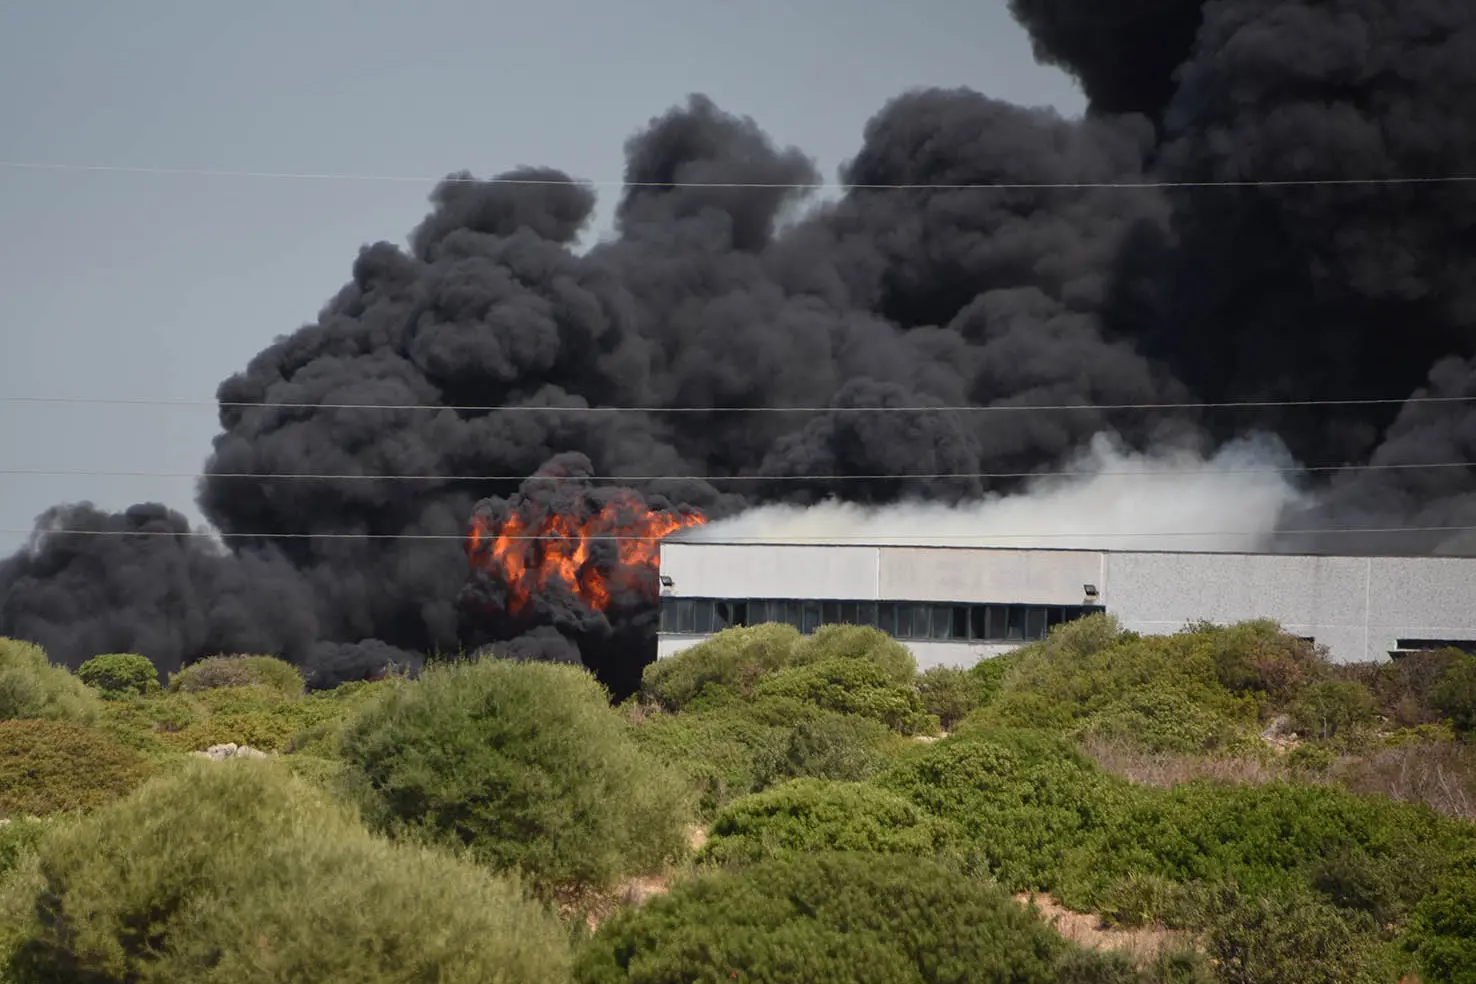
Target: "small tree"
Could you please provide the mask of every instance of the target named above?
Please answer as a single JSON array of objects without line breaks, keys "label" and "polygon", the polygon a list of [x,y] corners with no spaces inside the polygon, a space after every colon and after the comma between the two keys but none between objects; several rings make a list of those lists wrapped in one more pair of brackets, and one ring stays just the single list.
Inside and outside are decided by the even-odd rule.
[{"label": "small tree", "polygon": [[364,796],[369,822],[385,832],[419,832],[469,849],[473,856],[497,870],[521,870],[540,889],[603,887],[621,874],[656,867],[685,851],[686,793],[678,776],[640,749],[630,732],[630,724],[608,704],[607,694],[586,670],[564,665],[487,660],[430,667],[417,682],[403,684],[368,706],[345,727],[341,745],[352,776]]},{"label": "small tree", "polygon": [[116,699],[132,696],[158,693],[161,689],[157,668],[147,657],[134,654],[106,654],[94,657],[83,663],[76,674],[83,682],[97,690],[107,699]]}]

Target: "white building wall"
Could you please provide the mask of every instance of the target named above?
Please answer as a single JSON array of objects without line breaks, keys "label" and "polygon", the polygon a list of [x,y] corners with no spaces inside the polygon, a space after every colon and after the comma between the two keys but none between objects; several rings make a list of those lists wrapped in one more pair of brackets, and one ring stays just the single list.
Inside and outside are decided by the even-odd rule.
[{"label": "white building wall", "polygon": [[[871,600],[1053,605],[1103,604],[1127,628],[1150,634],[1169,634],[1198,619],[1224,624],[1257,618],[1273,618],[1294,634],[1313,637],[1341,662],[1383,659],[1400,638],[1476,639],[1476,558],[1373,557],[834,545],[699,544],[668,541],[662,544],[661,571],[674,582],[662,594],[688,597]],[[1012,648],[1008,645],[904,640],[922,666],[967,665]],[[661,658],[700,641],[700,637],[662,636],[657,651]],[[1098,588],[1098,598],[1090,601],[1083,596],[1087,583]]]},{"label": "white building wall", "polygon": [[1085,584],[1101,588],[1105,570],[1105,553],[1093,551],[995,550],[985,552],[975,549],[937,547],[880,547],[880,600],[906,601],[1020,603],[1054,605],[1083,605]]},{"label": "white building wall", "polygon": [[989,550],[952,548],[831,545],[702,544],[667,541],[661,545],[660,572],[674,583],[663,592],[675,597],[816,599],[1018,603],[1082,605],[1084,584],[1102,585],[1107,555],[1099,551]]},{"label": "white building wall", "polygon": [[686,544],[668,541],[660,545],[660,572],[674,583],[669,587],[663,586],[663,594],[681,597],[877,600],[880,548],[873,546],[706,544]]}]

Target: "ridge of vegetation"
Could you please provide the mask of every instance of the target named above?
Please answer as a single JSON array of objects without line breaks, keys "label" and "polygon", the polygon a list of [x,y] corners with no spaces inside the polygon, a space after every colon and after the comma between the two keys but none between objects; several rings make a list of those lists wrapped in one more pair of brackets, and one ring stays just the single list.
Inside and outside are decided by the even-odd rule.
[{"label": "ridge of vegetation", "polygon": [[[1472,984],[1476,954],[1476,657],[1448,649],[1383,664],[1343,665],[1266,621],[1140,637],[1101,614],[1056,628],[1047,639],[971,666],[919,669],[907,648],[874,629],[836,625],[807,637],[782,624],[731,629],[646,669],[640,694],[619,706],[580,668],[462,658],[421,674],[307,694],[296,669],[269,656],[216,656],[161,681],[142,656],[108,653],[69,674],[29,644],[0,639],[0,984],[40,982],[411,980],[675,984],[694,980],[1114,984]],[[266,761],[209,761],[197,754],[229,741],[266,752]]]}]

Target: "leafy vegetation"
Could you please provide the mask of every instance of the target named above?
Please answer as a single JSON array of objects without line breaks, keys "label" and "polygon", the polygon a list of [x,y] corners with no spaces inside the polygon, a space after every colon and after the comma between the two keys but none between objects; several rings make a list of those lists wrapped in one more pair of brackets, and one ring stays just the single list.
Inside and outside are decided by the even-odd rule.
[{"label": "leafy vegetation", "polygon": [[189,693],[225,687],[263,687],[290,697],[302,695],[306,684],[299,670],[291,664],[277,658],[265,656],[238,655],[209,657],[186,667],[171,677],[168,686],[170,692]]},{"label": "leafy vegetation", "polygon": [[35,719],[0,720],[0,818],[35,817],[96,807],[124,796],[145,780],[152,770],[147,759],[132,749],[119,745],[98,731],[72,722]]},{"label": "leafy vegetation", "polygon": [[954,824],[932,817],[901,796],[868,784],[800,779],[742,799],[717,814],[703,857],[716,863],[755,862],[784,854],[835,851],[934,856],[961,837]]},{"label": "leafy vegetation", "polygon": [[906,741],[875,719],[843,714],[793,700],[768,698],[751,701],[733,700],[676,714],[654,714],[645,718],[635,730],[635,739],[658,758],[678,768],[696,794],[698,817],[709,821],[719,808],[738,797],[763,790],[788,779],[808,777],[852,782],[867,778],[884,765],[891,751]]},{"label": "leafy vegetation", "polygon": [[[1314,646],[1261,621],[1142,638],[1100,615],[1057,627],[1047,639],[967,667],[918,668],[907,649],[873,628],[835,625],[806,638],[787,625],[733,629],[647,669],[639,695],[617,708],[590,675],[576,668],[492,661],[437,664],[417,680],[392,679],[306,694],[296,669],[269,657],[222,657],[193,664],[162,687],[136,656],[100,656],[73,676],[26,644],[0,641],[0,810],[0,981],[436,979],[530,979],[593,982],[724,980],[1035,980],[1084,984],[1343,984],[1472,982],[1476,886],[1476,658],[1451,649],[1377,665],[1335,666]],[[190,754],[229,741],[270,752],[269,763],[203,762]],[[388,910],[427,914],[387,929]]]},{"label": "leafy vegetation", "polygon": [[895,676],[877,663],[860,659],[833,657],[780,671],[760,681],[754,689],[754,696],[790,699],[824,709],[873,719],[902,734],[932,734],[938,730],[938,720],[925,711],[921,697],[915,686],[895,682]]},{"label": "leafy vegetation", "polygon": [[696,980],[823,984],[994,982],[1014,984],[1057,984],[1069,966],[1080,981],[1106,958],[1078,952],[996,887],[924,859],[862,854],[822,854],[761,863],[740,873],[718,873],[679,885],[667,896],[615,917],[577,958],[575,978],[582,984],[682,984]]},{"label": "leafy vegetation", "polygon": [[31,644],[7,638],[0,638],[0,720],[15,719],[61,719],[90,723],[97,715],[96,698],[81,680],[61,668],[50,665],[43,650]]},{"label": "leafy vegetation", "polygon": [[150,783],[135,796],[40,839],[36,863],[21,882],[31,888],[6,915],[21,930],[11,943],[8,972],[16,984],[77,980],[102,982],[210,980],[225,983],[270,980],[354,981],[547,982],[567,976],[567,936],[552,916],[522,898],[516,886],[432,849],[391,845],[368,834],[353,816],[269,762],[196,763],[176,776]]},{"label": "leafy vegetation", "polygon": [[423,835],[467,849],[472,857],[498,870],[521,872],[542,891],[561,886],[601,888],[621,875],[656,869],[684,851],[685,793],[677,776],[640,748],[599,684],[585,671],[555,664],[482,661],[432,667],[415,685],[393,689],[361,711],[342,734],[343,754],[366,804],[366,816],[375,828],[400,835]]},{"label": "leafy vegetation", "polygon": [[86,661],[78,668],[77,675],[84,683],[100,692],[103,697],[113,699],[157,693],[161,689],[157,669],[150,660],[140,654],[102,654]]}]

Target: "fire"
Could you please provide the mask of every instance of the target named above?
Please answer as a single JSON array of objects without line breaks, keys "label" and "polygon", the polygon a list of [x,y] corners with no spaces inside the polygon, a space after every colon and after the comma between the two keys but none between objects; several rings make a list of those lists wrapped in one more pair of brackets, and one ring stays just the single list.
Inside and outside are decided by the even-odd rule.
[{"label": "fire", "polygon": [[[659,540],[677,530],[706,523],[702,514],[652,511],[633,493],[625,493],[585,516],[554,514],[531,520],[516,510],[500,525],[482,516],[474,516],[467,546],[471,565],[494,572],[508,588],[507,611],[516,615],[528,605],[534,594],[561,588],[582,600],[591,609],[605,611],[610,604],[613,586],[629,589],[653,578],[659,558]],[[610,546],[596,546],[613,538]]]}]

